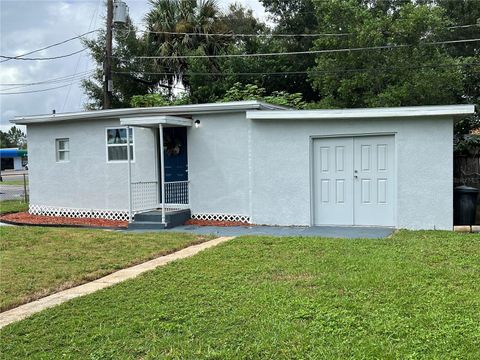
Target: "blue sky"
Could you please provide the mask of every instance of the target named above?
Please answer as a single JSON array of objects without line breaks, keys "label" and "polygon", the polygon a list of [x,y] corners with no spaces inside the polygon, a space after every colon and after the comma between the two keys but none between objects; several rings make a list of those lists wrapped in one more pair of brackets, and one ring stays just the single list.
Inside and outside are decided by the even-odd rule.
[{"label": "blue sky", "polygon": [[[105,14],[104,0],[77,0],[73,1],[61,0],[0,0],[0,54],[10,56],[18,55],[86,32],[102,26],[102,18]],[[37,90],[63,85],[69,85],[59,89],[37,93],[0,96],[0,129],[4,130],[10,127],[9,120],[18,115],[40,114],[49,113],[54,109],[58,112],[81,111],[86,100],[78,80],[71,83],[65,83],[18,87],[14,86],[0,86],[2,92],[17,92]],[[31,83],[88,71],[94,68],[87,51],[67,58],[49,61],[24,61],[12,60],[0,64],[0,84]],[[142,18],[150,7],[148,0],[125,0],[129,8],[130,14],[135,24],[141,26]],[[31,56],[50,57],[69,53],[82,49],[80,41],[73,41],[64,45],[33,54]],[[258,0],[236,1],[253,9],[256,16],[263,19],[265,14]],[[224,10],[232,1],[222,0],[218,2]]]}]

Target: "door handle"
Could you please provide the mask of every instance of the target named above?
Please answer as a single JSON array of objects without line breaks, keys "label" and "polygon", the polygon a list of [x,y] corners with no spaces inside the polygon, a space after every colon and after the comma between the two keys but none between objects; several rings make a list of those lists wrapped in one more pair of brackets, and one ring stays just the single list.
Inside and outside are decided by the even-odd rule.
[{"label": "door handle", "polygon": [[354,178],[357,179],[358,177],[358,171],[356,170],[354,170]]}]

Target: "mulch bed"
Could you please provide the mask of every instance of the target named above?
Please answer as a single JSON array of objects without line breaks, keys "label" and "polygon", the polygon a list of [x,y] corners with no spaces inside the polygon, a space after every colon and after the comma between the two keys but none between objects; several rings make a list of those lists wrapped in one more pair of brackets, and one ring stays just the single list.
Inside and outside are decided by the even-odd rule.
[{"label": "mulch bed", "polygon": [[12,213],[0,216],[0,221],[3,221],[7,223],[23,225],[36,225],[59,226],[68,226],[91,227],[122,228],[127,228],[129,222],[123,221],[92,218],[68,218],[70,217],[32,215],[27,212],[20,212],[18,213]]},{"label": "mulch bed", "polygon": [[207,220],[203,220],[189,219],[191,220],[187,220],[186,225],[207,226],[217,226],[221,227],[238,226],[252,226],[251,224],[243,223],[245,222],[235,221],[225,221]]}]

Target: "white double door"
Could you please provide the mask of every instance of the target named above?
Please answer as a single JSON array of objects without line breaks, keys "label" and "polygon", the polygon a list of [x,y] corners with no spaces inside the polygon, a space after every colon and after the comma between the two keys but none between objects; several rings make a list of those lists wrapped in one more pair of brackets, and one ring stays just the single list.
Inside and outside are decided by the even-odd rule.
[{"label": "white double door", "polygon": [[366,225],[395,226],[395,155],[394,136],[361,136],[357,137],[346,137],[313,139],[313,219],[314,225]]}]

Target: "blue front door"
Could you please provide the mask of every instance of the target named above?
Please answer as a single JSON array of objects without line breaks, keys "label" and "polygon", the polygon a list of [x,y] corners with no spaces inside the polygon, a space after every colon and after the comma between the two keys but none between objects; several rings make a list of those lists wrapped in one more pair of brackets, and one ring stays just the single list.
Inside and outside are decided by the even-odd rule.
[{"label": "blue front door", "polygon": [[184,127],[169,127],[163,129],[164,139],[164,152],[165,162],[164,166],[165,176],[165,182],[184,181],[188,181],[188,167],[187,144],[187,129]]}]

